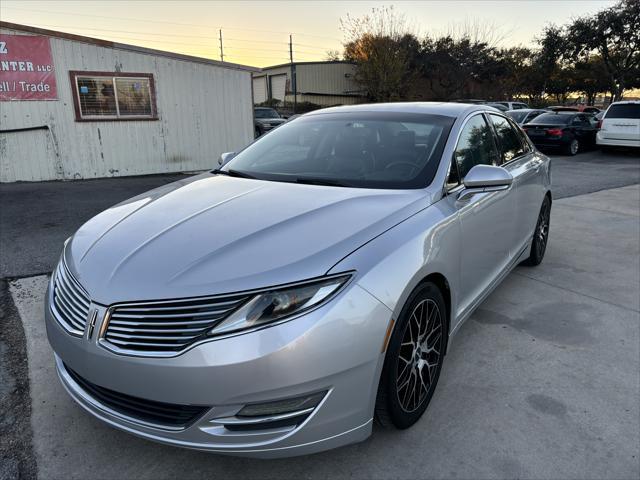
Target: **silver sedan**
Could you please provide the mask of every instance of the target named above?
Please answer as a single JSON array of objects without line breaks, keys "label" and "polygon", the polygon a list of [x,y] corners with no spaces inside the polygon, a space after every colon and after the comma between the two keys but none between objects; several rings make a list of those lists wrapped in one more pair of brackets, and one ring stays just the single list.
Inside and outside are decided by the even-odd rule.
[{"label": "silver sedan", "polygon": [[46,324],[60,379],[72,398],[92,415],[117,428],[145,438],[177,446],[246,456],[275,457],[306,454],[364,440],[371,434],[373,420],[404,430],[419,420],[431,400],[451,341],[469,315],[517,264],[539,265],[547,245],[551,204],[550,163],[511,119],[483,105],[432,103],[399,103],[330,108],[296,118],[237,153],[222,154],[219,169],[155,189],[111,208],[87,222],[68,240],[47,292]]}]

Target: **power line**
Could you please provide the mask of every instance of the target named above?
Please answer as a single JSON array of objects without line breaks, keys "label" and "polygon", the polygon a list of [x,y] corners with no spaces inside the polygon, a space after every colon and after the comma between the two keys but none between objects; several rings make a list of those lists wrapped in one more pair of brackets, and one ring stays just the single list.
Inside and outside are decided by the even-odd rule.
[{"label": "power line", "polygon": [[[78,13],[29,9],[17,7],[2,7],[5,9],[22,11],[26,11],[32,13],[39,13],[59,15],[65,15],[87,17],[109,19],[123,21],[134,21],[150,23],[164,24],[184,26],[206,28],[210,28],[209,25],[196,24],[156,20],[133,18],[128,18]],[[282,34],[293,34],[303,36],[318,38],[322,38],[341,41],[334,37],[321,36],[299,32],[288,32],[257,29],[248,29],[237,27],[220,27],[225,30],[249,31],[256,32]]]},{"label": "power line", "polygon": [[[267,43],[276,44],[284,46],[288,45],[288,43],[283,41],[274,41],[260,40],[260,43]],[[256,40],[247,39],[243,39],[231,38],[227,37],[226,39],[231,41],[246,42],[255,42]]]},{"label": "power line", "polygon": [[263,49],[259,48],[243,47],[239,47],[233,46],[229,47],[228,45],[224,45],[226,49],[237,50],[254,51],[275,52],[281,52],[286,51],[285,46],[281,49]]},{"label": "power line", "polygon": [[[47,24],[38,24],[38,27],[58,28],[75,29],[81,30],[100,31],[114,33],[133,33],[137,35],[146,35],[167,37],[167,33],[160,33],[144,32],[128,30],[117,30],[96,28],[92,27],[78,26],[67,26]],[[212,35],[189,35],[171,34],[172,37],[180,37],[202,39],[210,39]]]},{"label": "power line", "polygon": [[[168,42],[156,39],[151,39],[125,35],[115,35],[110,38],[100,38],[105,40],[112,41],[130,42],[168,45],[177,45],[189,47],[203,47],[209,49],[213,48],[211,44],[172,41]],[[283,49],[268,49],[245,47],[229,46],[225,45],[223,50],[240,51],[243,56],[247,56],[251,58],[277,58],[282,61],[285,58],[280,55],[268,56],[262,56],[248,55],[243,52],[274,52],[286,55],[286,44],[283,44]],[[314,52],[295,51],[298,53],[304,53],[312,55],[319,55]],[[95,34],[97,38],[106,36],[99,34]],[[134,33],[136,32],[122,31],[124,33]],[[79,30],[85,30],[85,27],[80,27]],[[51,26],[57,28],[67,28],[61,27]]]}]

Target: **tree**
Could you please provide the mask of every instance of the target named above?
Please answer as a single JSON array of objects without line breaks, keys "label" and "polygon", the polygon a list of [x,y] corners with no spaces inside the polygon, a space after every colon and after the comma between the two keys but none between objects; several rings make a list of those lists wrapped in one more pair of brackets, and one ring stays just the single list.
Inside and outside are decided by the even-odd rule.
[{"label": "tree", "polygon": [[[579,92],[585,95],[585,100],[588,105],[593,105],[597,94],[608,91],[610,86],[606,67],[600,56],[595,55],[586,60],[580,60],[575,63],[573,84],[575,91]],[[632,88],[631,82],[628,85]]]},{"label": "tree", "polygon": [[[529,92],[536,89],[531,89],[530,68],[534,54],[531,49],[524,47],[501,48],[494,53],[499,67],[499,82],[495,82],[497,85],[496,98],[502,93],[507,100],[512,100],[518,95]],[[543,89],[539,84],[536,88],[541,92]]]},{"label": "tree", "polygon": [[346,38],[344,46],[344,59],[356,63],[355,81],[361,85],[371,100],[381,102],[397,100],[407,98],[416,78],[411,64],[419,46],[419,41],[409,30],[405,17],[396,13],[392,7],[372,8],[372,13],[359,18],[354,18],[348,15],[341,23],[341,28]]},{"label": "tree", "polygon": [[437,38],[426,38],[422,44],[422,51],[420,57],[420,71],[423,77],[428,80],[432,94],[435,99],[449,100],[477,95],[481,95],[486,86],[491,84],[497,75],[498,65],[495,59],[493,50],[483,43],[476,43],[467,38],[456,40],[449,36]]},{"label": "tree", "polygon": [[599,55],[605,67],[609,84],[609,89],[612,93],[614,101],[622,98],[624,91],[629,85],[640,66],[640,0],[622,0],[614,6],[601,11],[593,15],[576,19],[568,26],[566,38],[572,50],[572,55],[581,60],[586,61],[595,53]]},{"label": "tree", "polygon": [[341,55],[339,51],[337,50],[329,50],[326,52],[325,59],[327,61],[337,61],[341,60]]}]

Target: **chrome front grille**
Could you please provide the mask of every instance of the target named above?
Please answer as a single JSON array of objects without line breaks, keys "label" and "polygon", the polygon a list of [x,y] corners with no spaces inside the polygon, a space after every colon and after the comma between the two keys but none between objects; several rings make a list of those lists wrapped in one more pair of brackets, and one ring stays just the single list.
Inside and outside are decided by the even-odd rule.
[{"label": "chrome front grille", "polygon": [[53,303],[52,308],[58,321],[66,331],[74,335],[83,336],[85,329],[90,306],[90,297],[75,278],[71,274],[62,260],[54,273],[53,290]]},{"label": "chrome front grille", "polygon": [[196,342],[206,337],[207,333],[233,311],[245,302],[250,296],[241,296],[180,300],[157,302],[128,304],[111,307],[108,314],[107,324],[101,339],[102,345],[118,353],[128,353],[152,356],[172,356],[184,350]]}]

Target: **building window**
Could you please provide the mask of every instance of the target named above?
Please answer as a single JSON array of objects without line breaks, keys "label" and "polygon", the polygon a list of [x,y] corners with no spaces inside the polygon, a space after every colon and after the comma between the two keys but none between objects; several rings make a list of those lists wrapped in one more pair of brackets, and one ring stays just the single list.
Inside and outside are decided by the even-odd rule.
[{"label": "building window", "polygon": [[72,71],[70,74],[74,97],[75,112],[77,121],[90,121],[113,120],[117,121],[132,120],[157,120],[157,114],[153,74],[124,73]]}]

